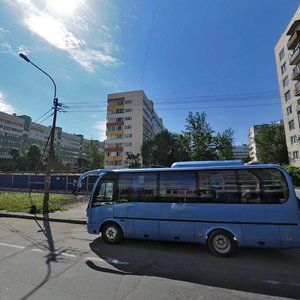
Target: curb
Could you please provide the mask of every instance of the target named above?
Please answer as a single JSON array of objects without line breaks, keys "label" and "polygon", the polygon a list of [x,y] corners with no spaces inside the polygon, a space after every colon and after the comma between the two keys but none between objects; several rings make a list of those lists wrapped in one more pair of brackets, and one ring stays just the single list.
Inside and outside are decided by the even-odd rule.
[{"label": "curb", "polygon": [[4,213],[0,213],[0,218],[10,218],[27,219],[36,220],[56,222],[66,223],[75,224],[79,224],[86,225],[86,221],[84,220],[71,219],[53,218],[45,218],[41,216],[39,216],[33,215],[35,216],[23,215],[14,214]]}]

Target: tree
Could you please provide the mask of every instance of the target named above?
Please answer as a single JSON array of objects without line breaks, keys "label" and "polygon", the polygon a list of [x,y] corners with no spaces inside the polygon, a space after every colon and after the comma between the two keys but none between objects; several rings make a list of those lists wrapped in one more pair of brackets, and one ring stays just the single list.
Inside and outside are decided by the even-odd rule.
[{"label": "tree", "polygon": [[213,135],[215,133],[206,120],[206,116],[207,117],[205,112],[200,113],[196,112],[194,116],[192,112],[190,112],[186,120],[185,130],[183,133],[185,138],[187,139],[189,148],[190,156],[192,160],[212,160],[217,158],[216,151],[216,140]]},{"label": "tree", "polygon": [[25,159],[27,163],[27,170],[29,171],[33,171],[37,172],[37,171],[42,169],[43,165],[42,160],[42,155],[41,150],[39,146],[34,144],[30,146],[29,147],[25,153]]},{"label": "tree", "polygon": [[233,159],[233,146],[234,136],[233,138],[234,133],[233,129],[229,128],[222,133],[223,134],[218,133],[216,137],[216,142],[217,158],[220,160],[228,160]]},{"label": "tree", "polygon": [[284,127],[280,125],[262,125],[258,132],[257,136],[255,137],[255,141],[257,145],[257,154],[258,160],[262,163],[268,163],[273,162],[271,163],[288,164],[288,155],[285,137]]},{"label": "tree", "polygon": [[101,150],[100,152],[99,142],[94,140],[92,140],[86,145],[86,149],[88,165],[89,169],[103,169],[104,167],[104,154]]},{"label": "tree", "polygon": [[168,131],[169,130],[164,130],[158,134],[151,140],[144,142],[142,146],[141,150],[143,161],[144,166],[159,165],[165,166],[169,166],[176,161],[184,159],[188,157],[188,154],[186,150],[186,146],[184,144],[184,138],[182,135],[174,134]]},{"label": "tree", "polygon": [[12,158],[12,163],[11,161],[13,171],[15,171],[19,169],[20,169],[21,161],[19,150],[15,149],[11,149],[10,154]]},{"label": "tree", "polygon": [[77,159],[78,167],[79,171],[82,172],[86,171],[88,169],[88,165],[89,163],[87,159],[83,158],[79,158]]},{"label": "tree", "polygon": [[129,168],[139,168],[141,167],[140,158],[141,160],[141,155],[139,153],[135,155],[136,154],[130,153],[129,154],[128,152],[126,160],[127,159],[129,163]]}]

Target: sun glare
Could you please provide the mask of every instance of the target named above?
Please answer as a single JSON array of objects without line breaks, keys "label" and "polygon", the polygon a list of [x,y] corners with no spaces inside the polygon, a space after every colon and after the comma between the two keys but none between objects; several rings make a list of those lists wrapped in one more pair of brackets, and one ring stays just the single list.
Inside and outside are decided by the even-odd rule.
[{"label": "sun glare", "polygon": [[47,0],[47,7],[50,9],[52,9],[59,13],[63,15],[70,16],[72,16],[82,3],[82,0]]}]

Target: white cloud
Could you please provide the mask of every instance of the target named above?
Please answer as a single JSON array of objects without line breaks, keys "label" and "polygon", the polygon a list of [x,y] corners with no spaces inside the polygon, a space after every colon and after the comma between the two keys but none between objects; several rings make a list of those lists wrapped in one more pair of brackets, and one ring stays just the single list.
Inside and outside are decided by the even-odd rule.
[{"label": "white cloud", "polygon": [[104,121],[100,121],[96,122],[93,126],[93,128],[98,130],[97,138],[101,141],[105,140],[106,136],[106,122]]},{"label": "white cloud", "polygon": [[0,27],[0,37],[4,36],[6,33],[9,33],[9,31],[5,29]]},{"label": "white cloud", "polygon": [[16,109],[6,101],[5,95],[0,91],[0,111],[3,112],[10,114],[14,114],[12,113],[16,112]]},{"label": "white cloud", "polygon": [[12,53],[12,54],[14,53],[12,49],[12,47],[8,42],[5,42],[1,43],[1,52],[6,53]]},{"label": "white cloud", "polygon": [[[10,2],[11,5],[17,4],[16,9],[20,9],[20,16],[25,26],[32,32],[36,34],[45,40],[50,44],[55,47],[65,51],[69,54],[72,59],[79,63],[82,67],[91,72],[95,70],[98,64],[101,64],[106,66],[118,64],[118,60],[112,55],[112,51],[113,47],[106,44],[103,50],[96,50],[90,47],[84,38],[80,38],[76,33],[69,28],[67,28],[67,24],[49,14],[48,12],[40,10],[35,2],[31,0],[17,0],[14,2]],[[82,17],[79,26],[80,29],[85,28],[84,32],[88,30],[88,25]],[[108,35],[107,30],[109,29],[104,27],[104,32]],[[76,20],[77,15],[74,15],[74,20]]]}]

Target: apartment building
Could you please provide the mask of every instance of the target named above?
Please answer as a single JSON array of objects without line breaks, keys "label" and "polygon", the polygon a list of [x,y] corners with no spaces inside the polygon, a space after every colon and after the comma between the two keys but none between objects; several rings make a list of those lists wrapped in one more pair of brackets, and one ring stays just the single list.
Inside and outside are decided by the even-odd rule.
[{"label": "apartment building", "polygon": [[105,168],[108,169],[124,168],[128,167],[129,163],[126,158],[129,153],[137,155],[141,153],[141,147],[144,141],[150,140],[157,134],[164,130],[163,121],[158,116],[154,109],[153,101],[149,100],[145,94],[141,89],[140,91],[134,91],[110,94],[108,95],[107,102],[107,116],[106,131],[105,152]]},{"label": "apartment building", "polygon": [[[0,111],[0,158],[11,158],[10,154],[12,149],[16,149],[22,155],[30,145],[34,144],[39,145],[42,151],[47,147],[51,128],[31,121],[31,117],[25,115],[17,116],[16,114],[10,115]],[[86,158],[86,145],[91,141],[86,139],[85,139],[83,135],[66,133],[62,131],[62,128],[56,126],[54,143],[56,159],[57,158],[65,163],[68,163],[73,170],[76,170],[78,163],[78,158]],[[99,151],[103,150],[103,143],[96,141],[99,145]]]},{"label": "apartment building", "polygon": [[243,144],[241,145],[237,145],[233,146],[233,158],[236,159],[245,159],[249,158],[249,149],[247,144]]},{"label": "apartment building", "polygon": [[295,166],[300,167],[300,145],[299,141],[300,133],[300,5],[275,46],[275,56],[277,69],[277,73],[281,97],[281,101],[284,123],[285,133],[289,159],[290,164]]}]

